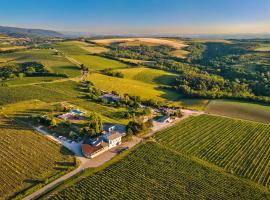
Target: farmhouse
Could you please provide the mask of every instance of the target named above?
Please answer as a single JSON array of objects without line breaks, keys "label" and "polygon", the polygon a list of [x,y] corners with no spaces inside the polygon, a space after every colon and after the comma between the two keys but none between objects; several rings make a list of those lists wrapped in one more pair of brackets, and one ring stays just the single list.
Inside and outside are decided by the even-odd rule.
[{"label": "farmhouse", "polygon": [[100,144],[96,146],[92,146],[88,144],[82,144],[81,147],[82,153],[85,157],[89,158],[93,158],[101,154],[109,149],[108,143],[102,142]]},{"label": "farmhouse", "polygon": [[84,156],[88,158],[93,158],[116,146],[121,144],[121,142],[122,134],[121,134],[117,132],[112,132],[114,133],[108,133],[103,135],[96,138],[92,138],[90,139],[85,143],[81,145],[81,150]]},{"label": "farmhouse", "polygon": [[121,142],[122,134],[118,133],[119,132],[115,132],[111,134],[108,134],[108,135],[104,137],[104,141],[108,143],[109,145],[109,149],[110,149],[116,146],[121,144]]},{"label": "farmhouse", "polygon": [[101,96],[100,97],[101,100],[105,100],[109,102],[109,103],[118,102],[122,99],[118,96],[113,94],[105,94]]}]

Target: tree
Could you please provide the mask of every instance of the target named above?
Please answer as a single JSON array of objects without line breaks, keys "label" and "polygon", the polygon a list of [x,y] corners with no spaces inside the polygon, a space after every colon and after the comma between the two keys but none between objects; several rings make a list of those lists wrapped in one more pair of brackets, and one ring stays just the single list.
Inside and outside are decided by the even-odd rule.
[{"label": "tree", "polygon": [[96,113],[91,113],[89,117],[89,123],[87,127],[85,127],[84,132],[90,136],[91,137],[95,137],[101,134],[103,130],[103,126],[101,117]]}]

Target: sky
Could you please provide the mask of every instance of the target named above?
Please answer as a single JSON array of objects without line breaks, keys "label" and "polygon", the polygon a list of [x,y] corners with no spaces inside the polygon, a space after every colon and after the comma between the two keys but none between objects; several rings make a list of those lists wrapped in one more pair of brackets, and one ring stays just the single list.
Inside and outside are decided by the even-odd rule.
[{"label": "sky", "polygon": [[38,28],[61,31],[83,32],[101,34],[229,34],[270,33],[270,0],[0,0],[0,25],[30,28]]}]

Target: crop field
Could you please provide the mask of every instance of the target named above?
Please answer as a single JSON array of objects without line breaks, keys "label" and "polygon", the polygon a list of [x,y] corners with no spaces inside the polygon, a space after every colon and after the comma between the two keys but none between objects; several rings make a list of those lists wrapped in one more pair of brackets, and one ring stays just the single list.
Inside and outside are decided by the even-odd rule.
[{"label": "crop field", "polygon": [[179,96],[176,92],[169,90],[161,90],[157,88],[158,86],[157,84],[153,84],[145,83],[141,81],[124,78],[120,78],[108,76],[96,73],[94,73],[89,75],[88,79],[91,81],[99,88],[106,91],[116,91],[120,94],[122,95],[126,93],[139,96],[144,99],[151,99],[149,98],[155,99],[160,101],[164,101],[168,100],[173,101],[179,100],[180,94]]},{"label": "crop field", "polygon": [[79,47],[76,43],[72,42],[61,42],[63,43],[58,43],[55,47],[69,56],[81,63],[84,64],[90,68],[90,70],[101,70],[109,68],[123,68],[128,67],[128,65],[123,63],[122,62],[106,58],[100,57],[101,56],[90,55],[88,51],[84,49]]},{"label": "crop field", "polygon": [[[117,70],[124,73],[124,78],[120,78],[108,76],[96,73],[93,73],[88,76],[88,79],[92,82],[99,88],[108,92],[115,91],[122,95],[126,93],[132,95],[140,96],[143,99],[154,99],[158,101],[164,101],[171,105],[179,105],[190,108],[194,109],[203,110],[207,104],[209,100],[196,99],[182,98],[182,95],[172,90],[160,89],[159,86],[163,84],[165,85],[170,83],[174,80],[173,78],[173,74],[167,73],[162,71],[143,68],[133,68],[129,69]],[[149,74],[143,74],[147,72]]]},{"label": "crop field", "polygon": [[93,55],[71,55],[73,58],[81,63],[82,63],[89,67],[90,70],[102,70],[110,68],[123,68],[128,67],[128,65],[123,63],[119,61],[114,60],[102,57]]},{"label": "crop field", "polygon": [[[162,45],[166,45],[171,46],[177,49],[180,49],[187,46],[187,45],[183,43],[183,41],[178,40],[174,40],[158,38],[114,38],[110,39],[100,39],[92,40],[92,42],[94,42],[98,44],[107,45],[116,42],[140,42],[149,43],[153,45],[153,44]],[[135,43],[132,43],[132,47],[134,44]]]},{"label": "crop field", "polygon": [[232,117],[250,120],[257,121],[257,122],[270,123],[270,106],[265,106],[253,103],[248,103],[233,101],[217,100],[213,100],[207,105],[206,110],[208,112],[212,114],[222,115]]},{"label": "crop field", "polygon": [[259,47],[255,49],[255,51],[266,52],[270,51],[270,44],[264,44]]},{"label": "crop field", "polygon": [[48,102],[60,101],[69,98],[67,99],[73,98],[68,96],[61,93],[58,93],[49,89],[34,85],[30,86],[7,87],[0,87],[0,105],[3,105],[11,103],[16,103],[20,101],[30,100],[35,99],[37,99]]},{"label": "crop field", "polygon": [[30,129],[22,125],[15,123],[15,122],[5,118],[0,118],[0,158],[0,169],[1,173],[0,180],[0,195],[1,199],[8,199],[15,196],[19,192],[24,192],[38,185],[43,184],[61,175],[75,167],[75,159],[67,150],[55,143],[34,132]]},{"label": "crop field", "polygon": [[249,180],[267,188],[270,188],[270,167],[269,163],[270,155],[270,145],[269,140],[270,134],[270,125],[259,123],[232,119],[207,115],[201,115],[201,116],[189,118],[170,128],[157,134],[156,137],[157,141],[177,151],[200,159],[220,167],[227,172]]},{"label": "crop field", "polygon": [[45,65],[48,69],[50,71],[56,73],[69,75],[67,76],[71,77],[75,77],[79,75],[81,73],[79,68],[70,62],[65,58],[61,56],[54,55],[54,51],[49,49],[41,49],[43,50],[36,49],[38,50],[32,49],[34,50],[31,50],[13,53],[20,59],[17,59],[17,62],[22,62],[35,61],[40,62]]},{"label": "crop field", "polygon": [[141,145],[127,156],[118,162],[101,171],[80,180],[74,184],[49,196],[48,199],[54,200],[89,199],[248,199],[259,200],[267,199],[267,193],[253,187],[237,178],[232,177],[220,172],[213,170],[162,146],[154,143],[147,143]]},{"label": "crop field", "polygon": [[[100,113],[104,121],[114,123],[119,123],[126,124],[127,120],[123,118],[122,113],[127,110],[123,108],[115,108],[101,105],[97,103],[91,102],[85,99],[84,100],[84,96],[78,88],[78,84],[73,81],[64,81],[66,82],[51,83],[36,85],[23,86],[9,87],[0,87],[0,104],[3,108],[10,107],[15,107],[18,113],[20,109],[16,107],[21,105],[20,104],[25,102],[30,105],[29,109],[31,109],[32,104],[33,106],[32,100],[38,100],[50,103],[66,101],[85,109],[89,111]],[[10,103],[12,105],[6,105]]]},{"label": "crop field", "polygon": [[124,74],[124,78],[126,78],[152,84],[169,85],[173,84],[175,82],[176,76],[176,75],[171,73],[160,70],[153,69],[140,67],[141,68],[132,68],[128,69],[116,70]]},{"label": "crop field", "polygon": [[61,56],[54,55],[53,51],[49,49],[33,49],[29,50],[22,51],[6,54],[0,55],[0,60],[6,61],[10,61],[9,64],[16,63],[28,62],[32,62],[34,61],[42,63],[49,71],[54,73],[65,74],[70,77],[75,77],[80,75],[80,69],[65,58]]},{"label": "crop field", "polygon": [[72,45],[76,45],[83,49],[92,54],[97,54],[106,52],[110,49],[104,48],[106,47],[99,46],[85,42],[78,41],[74,41],[69,43]]},{"label": "crop field", "polygon": [[188,51],[182,50],[176,50],[170,53],[172,54],[172,55],[179,58],[186,58],[186,56],[190,53]]}]

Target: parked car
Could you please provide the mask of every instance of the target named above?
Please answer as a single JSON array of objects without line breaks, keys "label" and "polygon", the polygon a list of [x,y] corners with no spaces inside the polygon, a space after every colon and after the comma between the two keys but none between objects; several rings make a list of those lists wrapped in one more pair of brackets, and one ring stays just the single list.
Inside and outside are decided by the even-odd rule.
[{"label": "parked car", "polygon": [[121,153],[126,150],[130,148],[128,147],[121,147],[117,149],[116,148],[116,152],[117,154]]}]

